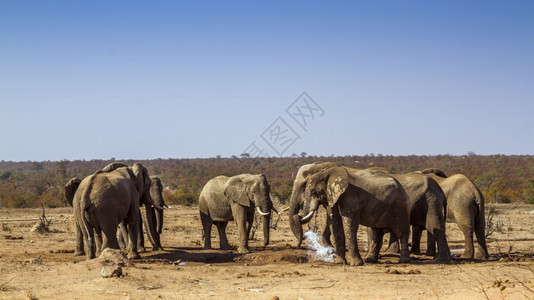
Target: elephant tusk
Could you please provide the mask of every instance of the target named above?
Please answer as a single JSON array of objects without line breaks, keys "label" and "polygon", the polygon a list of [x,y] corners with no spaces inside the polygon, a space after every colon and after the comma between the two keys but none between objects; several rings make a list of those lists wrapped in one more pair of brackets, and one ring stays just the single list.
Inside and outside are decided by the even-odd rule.
[{"label": "elephant tusk", "polygon": [[290,207],[289,206],[285,208],[280,211],[280,213],[282,213],[289,210]]},{"label": "elephant tusk", "polygon": [[307,221],[311,218],[314,213],[314,211],[309,212],[305,217],[304,217],[300,219],[301,222],[305,222]]},{"label": "elephant tusk", "polygon": [[260,215],[265,216],[269,215],[270,213],[271,212],[266,213],[262,212],[259,207],[256,207],[257,210]]},{"label": "elephant tusk", "polygon": [[277,209],[273,206],[272,210],[277,214],[280,215],[280,214]]}]

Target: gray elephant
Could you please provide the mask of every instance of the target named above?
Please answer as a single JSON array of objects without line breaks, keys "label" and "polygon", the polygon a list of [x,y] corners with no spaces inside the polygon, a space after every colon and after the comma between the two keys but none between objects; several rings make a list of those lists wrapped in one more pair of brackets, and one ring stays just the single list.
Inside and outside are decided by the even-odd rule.
[{"label": "gray elephant", "polygon": [[[97,248],[109,248],[119,249],[116,233],[119,222],[124,222],[128,229],[128,236],[130,240],[128,252],[128,258],[138,258],[137,241],[139,226],[139,207],[140,203],[152,205],[160,209],[153,201],[150,195],[150,189],[151,181],[147,171],[141,164],[137,163],[130,167],[111,166],[98,171],[79,182],[74,179],[67,184],[66,191],[67,198],[71,196],[74,209],[76,229],[76,254],[84,254],[84,240],[87,248],[86,254],[89,259],[94,258]],[[101,247],[97,244],[99,240],[103,240]],[[104,237],[100,236],[104,232]],[[74,189],[77,184],[78,188]]]},{"label": "gray elephant", "polygon": [[[158,250],[163,250],[160,239],[160,235],[162,231],[163,221],[163,210],[157,210],[153,205],[145,205],[144,214],[141,213],[142,209],[140,211],[139,217],[142,222],[139,222],[139,234],[137,239],[139,252],[146,252],[143,230],[143,226],[147,231],[147,237],[152,245],[153,251]],[[151,180],[150,194],[153,200],[156,205],[163,208],[168,207],[164,201],[162,194],[163,187],[159,178],[155,176],[150,176]],[[119,226],[119,232],[118,241],[121,248],[126,248],[128,240],[124,237],[127,237],[127,228],[121,224]]]},{"label": "gray elephant", "polygon": [[199,198],[199,205],[200,217],[203,227],[204,245],[204,249],[211,249],[211,231],[213,223],[217,227],[219,235],[221,249],[230,249],[226,235],[226,227],[229,221],[235,220],[239,234],[239,240],[238,253],[245,253],[250,252],[248,245],[248,239],[254,218],[255,210],[263,217],[264,246],[268,245],[269,241],[269,229],[271,214],[273,206],[270,196],[270,187],[264,174],[257,175],[247,174],[242,174],[233,177],[221,176],[216,177],[210,180],[203,188]]},{"label": "gray elephant", "polygon": [[451,223],[455,222],[463,233],[465,238],[465,250],[460,258],[472,259],[475,255],[473,237],[474,232],[476,236],[478,245],[477,257],[482,258],[489,258],[485,237],[485,222],[484,199],[480,191],[472,181],[464,175],[460,174],[456,174],[448,177],[441,170],[435,169],[426,169],[420,172],[426,174],[435,180],[441,187],[447,199],[447,207],[446,220]]},{"label": "gray elephant", "polygon": [[[436,181],[425,175],[416,173],[394,174],[387,170],[380,168],[372,168],[360,171],[352,169],[355,173],[359,175],[383,173],[396,179],[403,187],[408,195],[410,211],[410,224],[415,234],[412,235],[412,246],[411,253],[420,253],[420,238],[422,229],[426,229],[433,235],[432,246],[437,239],[438,247],[437,262],[449,262],[451,259],[445,232],[446,227],[445,224],[444,212],[447,202],[445,195]],[[399,249],[398,241],[394,232],[391,232],[390,244],[388,250],[389,252],[398,253]],[[435,246],[433,247],[427,247],[427,255],[435,255]]]},{"label": "gray elephant", "polygon": [[[378,256],[384,232],[391,231],[395,232],[399,238],[401,251],[399,262],[403,263],[411,261],[408,247],[409,227],[409,207],[408,198],[401,184],[391,177],[380,174],[361,176],[348,171],[344,168],[331,163],[316,163],[302,166],[299,170],[294,182],[290,203],[289,216],[290,226],[294,234],[299,240],[298,247],[302,240],[302,224],[308,222],[313,214],[321,204],[327,205],[331,214],[336,254],[335,263],[346,263],[345,254],[347,244],[351,265],[364,265],[358,250],[356,233],[360,224],[373,228],[373,244],[365,258],[365,262],[374,262],[378,260]],[[299,216],[301,209],[304,217]]]}]

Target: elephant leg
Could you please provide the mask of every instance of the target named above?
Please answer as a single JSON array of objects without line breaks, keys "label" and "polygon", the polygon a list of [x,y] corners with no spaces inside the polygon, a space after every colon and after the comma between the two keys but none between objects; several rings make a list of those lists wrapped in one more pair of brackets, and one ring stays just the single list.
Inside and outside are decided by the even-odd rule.
[{"label": "elephant leg", "polygon": [[81,256],[85,255],[84,246],[84,239],[80,225],[78,220],[75,220],[75,230],[76,248],[74,254],[74,256]]},{"label": "elephant leg", "polygon": [[489,256],[485,238],[485,228],[475,228],[474,231],[476,235],[477,241],[478,246],[479,246],[476,252],[476,256],[474,256],[478,259],[487,259]]},{"label": "elephant leg", "polygon": [[369,250],[365,258],[365,262],[378,262],[379,254],[383,242],[383,238],[384,232],[382,229],[373,228],[371,229],[372,235],[372,240],[370,245],[369,246]]},{"label": "elephant leg", "polygon": [[328,247],[328,246],[332,246],[331,239],[331,231],[332,219],[330,215],[331,215],[331,209],[327,208],[327,212],[326,213],[327,215],[325,225],[322,231],[322,237],[324,245]]},{"label": "elephant leg", "polygon": [[217,226],[219,236],[220,244],[220,249],[223,250],[230,250],[232,249],[228,242],[227,236],[226,234],[226,230],[228,222],[215,222],[216,228]]},{"label": "elephant leg", "polygon": [[334,259],[334,263],[341,263],[346,264],[345,254],[346,250],[345,243],[345,235],[344,231],[341,217],[338,205],[332,206],[332,232],[334,237],[336,257]]},{"label": "elephant leg", "polygon": [[458,227],[459,226],[461,231],[463,232],[465,241],[465,248],[464,252],[461,256],[461,258],[468,259],[473,259],[474,255],[474,251],[473,232],[473,228],[472,224],[474,223],[469,224],[464,222],[465,223],[458,223]]},{"label": "elephant leg", "polygon": [[143,224],[141,216],[141,211],[139,211],[139,219],[138,217],[139,223],[138,228],[137,246],[138,252],[144,253],[146,250],[144,244],[144,239]]},{"label": "elephant leg", "polygon": [[247,224],[245,216],[240,216],[242,217],[235,217],[238,230],[239,234],[239,243],[238,252],[241,253],[246,253],[250,252],[250,250],[248,246],[248,239]]},{"label": "elephant leg", "polygon": [[410,230],[409,229],[409,225],[405,227],[407,228],[401,227],[403,228],[396,228],[396,234],[398,235],[400,244],[400,252],[399,263],[409,263],[411,260],[410,256],[410,252],[408,244]]},{"label": "elephant leg", "polygon": [[[129,218],[128,227],[129,242],[128,253],[128,259],[136,259],[140,258],[137,247],[137,243],[139,231],[139,223],[138,225],[139,220],[137,219],[137,215],[135,215],[131,217],[133,218]],[[110,242],[110,247],[111,245],[111,240]],[[116,244],[116,240],[115,238],[115,242]],[[117,242],[117,246],[118,248],[118,244]]]},{"label": "elephant leg", "polygon": [[390,236],[388,248],[386,249],[386,253],[395,253],[395,254],[400,252],[398,240],[398,238],[394,232],[390,232]]},{"label": "elephant leg", "polygon": [[251,209],[253,210],[247,210],[246,217],[246,224],[247,224],[246,228],[246,232],[247,242],[250,237],[250,233],[254,222],[255,210]]},{"label": "elephant leg", "polygon": [[[421,254],[421,251],[420,246],[422,233],[423,229],[421,226],[413,225],[412,226],[412,240],[411,253],[417,254]],[[427,254],[429,250],[427,246]]]},{"label": "elephant leg", "polygon": [[436,241],[437,243],[435,236],[428,231],[427,232],[427,250],[425,253],[425,255],[431,256],[435,255],[436,251]]},{"label": "elephant leg", "polygon": [[342,219],[346,241],[347,246],[350,260],[350,266],[359,266],[363,265],[363,261],[359,252],[357,239],[358,223],[350,216],[342,215]]},{"label": "elephant leg", "polygon": [[[104,236],[102,240],[103,240],[101,247],[103,251],[106,248],[116,249],[120,249],[116,235],[116,227],[118,226],[112,226],[110,227],[103,227],[102,229]],[[111,228],[115,228],[114,230]]]},{"label": "elephant leg", "polygon": [[84,234],[87,249],[86,250],[86,257],[89,259],[94,259],[95,257],[95,248],[94,233],[94,229],[92,225],[90,223],[86,222],[85,226],[86,230],[85,236]]},{"label": "elephant leg", "polygon": [[201,212],[200,215],[201,222],[203,227],[204,247],[203,249],[211,249],[211,231],[213,223],[211,219],[208,215]]},{"label": "elephant leg", "polygon": [[[435,250],[433,255],[437,262],[444,263],[451,261],[450,252],[447,241],[445,233],[443,229],[435,228],[432,231],[433,234],[430,234],[430,231],[428,231],[428,239],[432,239],[432,245],[437,244],[433,241],[436,240],[438,247],[438,253],[435,257]],[[427,255],[431,255],[431,252],[428,250],[434,250],[429,248],[426,253]]]},{"label": "elephant leg", "polygon": [[119,228],[118,241],[120,249],[126,249],[128,245],[127,246],[128,239],[128,235],[126,226],[122,221],[119,225]]},{"label": "elephant leg", "polygon": [[103,238],[101,230],[95,230],[95,250],[96,256],[100,256],[100,255],[103,250],[102,246],[103,242]]}]

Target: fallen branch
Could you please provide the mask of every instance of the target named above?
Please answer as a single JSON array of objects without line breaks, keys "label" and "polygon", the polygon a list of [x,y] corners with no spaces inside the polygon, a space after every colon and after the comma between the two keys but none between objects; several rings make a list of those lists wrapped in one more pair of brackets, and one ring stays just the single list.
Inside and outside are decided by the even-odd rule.
[{"label": "fallen branch", "polygon": [[15,276],[6,282],[0,285],[0,291],[5,291],[5,289],[10,282],[16,278],[16,276]]},{"label": "fallen branch", "polygon": [[321,289],[330,288],[334,286],[334,284],[335,286],[337,282],[333,283],[332,285],[326,286],[319,286],[311,287],[311,289]]}]

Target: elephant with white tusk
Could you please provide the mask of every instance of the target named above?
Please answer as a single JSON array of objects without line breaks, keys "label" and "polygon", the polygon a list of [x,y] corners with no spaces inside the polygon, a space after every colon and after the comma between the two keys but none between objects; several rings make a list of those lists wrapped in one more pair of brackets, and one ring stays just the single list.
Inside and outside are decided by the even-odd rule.
[{"label": "elephant with white tusk", "polygon": [[[365,259],[366,262],[377,262],[384,232],[395,232],[400,239],[400,263],[410,262],[410,256],[408,247],[409,227],[409,204],[407,195],[401,184],[395,179],[390,176],[378,174],[363,176],[350,172],[348,168],[341,167],[331,163],[316,163],[302,166],[299,170],[295,179],[290,202],[289,217],[290,226],[300,245],[303,237],[302,225],[310,220],[313,214],[321,205],[326,206],[331,218],[335,244],[336,257],[334,263],[347,263],[345,257],[347,249],[351,265],[364,265],[358,250],[356,233],[360,224],[373,228],[373,242]],[[299,216],[300,211],[304,217]]]},{"label": "elephant with white tusk", "polygon": [[199,206],[200,216],[203,228],[204,244],[204,249],[211,249],[211,231],[212,225],[216,226],[219,233],[221,249],[231,249],[228,243],[225,230],[229,221],[235,220],[236,222],[239,234],[239,240],[238,253],[245,253],[250,252],[248,245],[248,239],[253,222],[256,210],[263,219],[264,245],[266,246],[269,242],[269,226],[273,205],[269,195],[270,191],[270,187],[264,174],[257,175],[247,174],[242,174],[233,177],[219,176],[212,179],[204,186],[199,198]]}]

